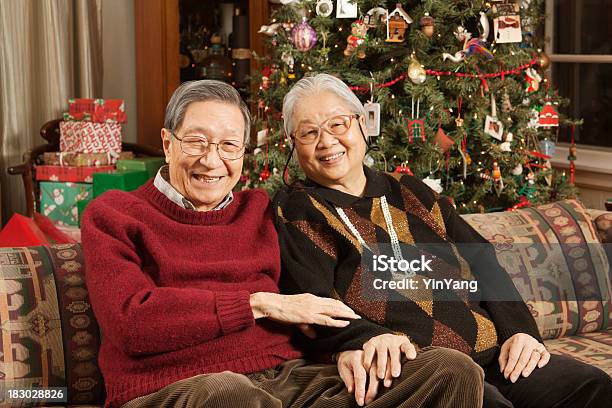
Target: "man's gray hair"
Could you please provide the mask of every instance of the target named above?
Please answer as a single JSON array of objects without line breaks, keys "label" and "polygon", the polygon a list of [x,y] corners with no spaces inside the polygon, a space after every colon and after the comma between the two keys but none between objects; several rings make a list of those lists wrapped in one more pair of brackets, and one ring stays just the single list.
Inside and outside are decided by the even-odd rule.
[{"label": "man's gray hair", "polygon": [[283,106],[284,130],[289,137],[295,129],[292,118],[296,103],[302,98],[308,95],[317,94],[325,92],[329,92],[334,94],[345,103],[352,113],[358,114],[365,119],[366,115],[365,109],[359,99],[343,81],[329,74],[322,73],[314,76],[306,77],[299,80],[284,97]]},{"label": "man's gray hair", "polygon": [[244,141],[245,145],[248,144],[250,134],[251,118],[249,110],[247,106],[235,88],[228,84],[217,80],[196,80],[182,83],[174,92],[166,108],[164,123],[164,128],[176,133],[182,124],[186,112],[189,105],[194,102],[215,101],[221,102],[236,106],[240,109],[243,117],[245,126]]}]

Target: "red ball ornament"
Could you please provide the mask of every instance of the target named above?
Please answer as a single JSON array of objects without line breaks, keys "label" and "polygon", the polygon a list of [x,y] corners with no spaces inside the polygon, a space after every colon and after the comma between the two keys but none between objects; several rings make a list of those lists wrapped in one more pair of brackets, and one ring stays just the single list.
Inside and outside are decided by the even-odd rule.
[{"label": "red ball ornament", "polygon": [[317,41],[317,36],[316,32],[312,26],[310,26],[307,22],[305,17],[302,22],[294,27],[291,32],[291,39],[294,45],[298,50],[303,52],[308,51],[314,47]]},{"label": "red ball ornament", "polygon": [[407,174],[412,176],[414,175],[410,168],[407,166],[402,164],[402,165],[397,166],[395,170],[396,173],[405,174]]},{"label": "red ball ornament", "polygon": [[266,168],[261,171],[259,175],[259,181],[266,181],[271,176],[271,172]]}]

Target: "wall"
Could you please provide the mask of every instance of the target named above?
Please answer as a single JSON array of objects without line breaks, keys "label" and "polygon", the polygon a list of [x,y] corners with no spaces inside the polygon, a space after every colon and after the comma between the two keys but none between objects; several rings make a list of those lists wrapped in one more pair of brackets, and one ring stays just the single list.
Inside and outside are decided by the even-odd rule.
[{"label": "wall", "polygon": [[[601,209],[605,209],[605,200],[612,198],[612,149],[583,146],[578,145],[577,153],[575,182],[579,190],[579,198],[584,203],[587,208]],[[565,170],[569,177],[569,162],[567,159],[569,144],[565,143],[558,143],[554,156],[551,160],[553,167],[560,170]]]},{"label": "wall", "polygon": [[128,118],[128,122],[124,129],[124,141],[129,142],[137,142],[137,105],[135,55],[135,37],[134,0],[102,0],[103,53],[104,68],[103,87],[103,98],[117,98],[125,100],[125,107]]}]

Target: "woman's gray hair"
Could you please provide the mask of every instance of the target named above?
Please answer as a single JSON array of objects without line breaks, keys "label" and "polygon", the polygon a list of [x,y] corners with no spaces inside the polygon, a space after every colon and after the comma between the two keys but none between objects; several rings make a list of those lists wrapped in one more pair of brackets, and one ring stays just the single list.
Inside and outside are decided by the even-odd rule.
[{"label": "woman's gray hair", "polygon": [[283,106],[284,130],[289,137],[294,131],[292,118],[296,103],[302,98],[308,95],[317,94],[325,92],[329,92],[334,94],[340,98],[354,114],[358,114],[365,119],[366,115],[365,109],[359,99],[343,81],[329,74],[322,73],[314,76],[306,77],[299,80],[284,97]]},{"label": "woman's gray hair", "polygon": [[236,106],[240,109],[243,117],[245,126],[244,141],[245,145],[248,144],[250,134],[251,118],[249,110],[247,106],[240,96],[236,89],[230,85],[220,81],[214,80],[196,80],[182,83],[174,92],[166,108],[164,123],[164,127],[172,132],[176,132],[182,124],[186,112],[189,105],[194,102],[215,101],[221,102]]}]

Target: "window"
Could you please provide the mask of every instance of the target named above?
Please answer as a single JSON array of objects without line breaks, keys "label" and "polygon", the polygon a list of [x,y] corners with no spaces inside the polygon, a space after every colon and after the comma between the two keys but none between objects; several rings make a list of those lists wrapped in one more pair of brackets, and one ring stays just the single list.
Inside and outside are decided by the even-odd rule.
[{"label": "window", "polygon": [[[585,119],[581,129],[576,128],[576,143],[586,145],[612,148],[612,8],[609,0],[546,0],[546,52],[551,58],[551,74],[553,83],[558,89],[560,96],[571,98],[571,104],[564,113],[572,117]],[[559,141],[566,142],[570,141],[570,130],[561,127]]]}]

